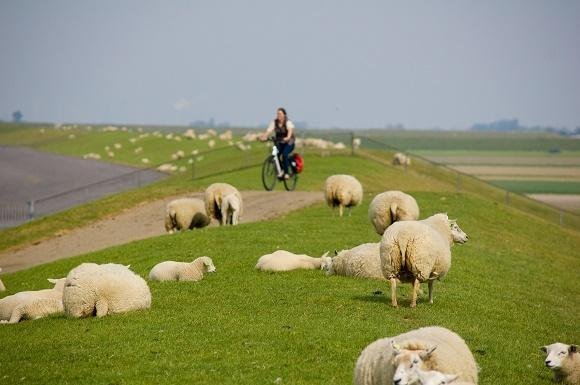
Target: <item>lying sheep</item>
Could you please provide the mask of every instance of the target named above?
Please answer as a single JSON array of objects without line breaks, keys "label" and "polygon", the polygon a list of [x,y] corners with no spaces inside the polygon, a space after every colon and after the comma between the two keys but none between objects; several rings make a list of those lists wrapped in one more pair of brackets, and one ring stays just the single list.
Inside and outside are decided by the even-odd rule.
[{"label": "lying sheep", "polygon": [[344,207],[348,208],[350,213],[351,207],[359,205],[361,203],[363,195],[363,188],[359,181],[354,177],[350,175],[332,175],[326,179],[324,187],[326,203],[333,208],[339,206],[339,215],[342,216]]},{"label": "lying sheep", "polygon": [[167,204],[165,219],[165,230],[169,233],[176,231],[198,228],[202,228],[209,225],[210,219],[206,212],[205,204],[202,200],[195,198],[182,198],[173,200]]},{"label": "lying sheep", "polygon": [[26,319],[34,320],[52,315],[63,313],[63,303],[62,299],[65,282],[65,278],[60,279],[48,279],[48,281],[54,284],[54,288],[35,291],[26,291],[17,293],[0,299],[0,322],[5,323],[17,323]]},{"label": "lying sheep", "polygon": [[205,204],[208,217],[217,219],[220,225],[223,225],[226,219],[223,215],[222,206],[223,198],[229,194],[233,194],[236,196],[239,203],[239,208],[237,211],[237,218],[241,217],[243,213],[243,204],[241,195],[235,187],[226,183],[214,183],[207,187],[205,191]]},{"label": "lying sheep", "polygon": [[381,241],[380,248],[381,267],[385,278],[390,280],[392,305],[397,307],[396,288],[397,278],[402,282],[413,282],[413,289],[411,307],[415,307],[420,283],[427,281],[429,289],[429,302],[433,304],[433,288],[434,280],[444,277],[447,273],[451,265],[451,253],[450,248],[454,242],[462,244],[468,240],[467,234],[462,231],[454,220],[449,220],[447,214],[439,213],[421,221],[409,221],[397,222],[387,228]]},{"label": "lying sheep", "polygon": [[409,166],[411,163],[411,158],[408,156],[404,154],[399,152],[394,155],[393,161],[393,165],[398,166]]},{"label": "lying sheep", "polygon": [[412,196],[399,191],[386,191],[374,197],[370,204],[368,212],[369,219],[373,225],[376,231],[379,235],[383,235],[386,228],[396,221],[415,220],[419,219],[419,208],[416,201]]},{"label": "lying sheep", "polygon": [[326,275],[338,275],[385,280],[381,267],[381,263],[379,249],[380,243],[367,243],[355,247],[351,249],[343,250],[337,253],[335,257],[331,258],[327,257],[323,259],[321,269],[326,271]]},{"label": "lying sheep", "polygon": [[478,370],[474,357],[463,339],[455,333],[442,327],[433,326],[418,329],[392,337],[382,338],[370,344],[361,352],[356,363],[354,375],[354,385],[363,385],[393,384],[402,385],[410,385],[413,378],[412,367],[418,364],[422,370],[436,370],[446,373],[456,374],[460,380],[472,382],[477,385],[478,377]]},{"label": "lying sheep", "polygon": [[471,382],[467,382],[459,380],[457,382],[456,380],[458,376],[455,374],[448,374],[440,372],[435,370],[425,371],[417,367],[413,368],[414,381],[410,382],[410,384],[423,385],[443,385],[452,383],[454,385],[475,385]]},{"label": "lying sheep", "polygon": [[569,345],[561,343],[553,343],[553,344],[541,347],[542,351],[547,354],[544,364],[554,372],[554,382],[562,382],[569,385],[580,385],[580,355],[577,345]]},{"label": "lying sheep", "polygon": [[299,255],[283,250],[278,250],[273,253],[264,255],[259,258],[255,267],[257,269],[263,271],[270,271],[274,272],[287,271],[298,269],[306,269],[310,270],[315,269],[320,269],[324,260],[327,256],[328,252],[319,258],[314,258],[303,254]]},{"label": "lying sheep", "polygon": [[216,271],[215,265],[210,257],[204,256],[196,259],[189,263],[183,262],[167,261],[159,263],[153,267],[149,274],[149,279],[155,281],[200,281],[203,277],[205,273],[212,273]]},{"label": "lying sheep", "polygon": [[232,225],[237,225],[239,221],[239,215],[240,211],[241,203],[238,197],[235,193],[230,193],[222,198],[221,213],[222,218],[225,218],[225,223]]},{"label": "lying sheep", "polygon": [[[1,279],[0,280],[0,292],[5,291],[6,289]],[[0,268],[0,273],[2,270],[2,268]]]},{"label": "lying sheep", "polygon": [[100,265],[93,263],[83,263],[69,272],[63,293],[63,301],[65,313],[71,317],[79,318],[94,315],[101,317],[111,314],[121,313],[129,311],[149,308],[151,304],[151,295],[150,290],[145,280],[133,272],[126,266],[111,263]]}]

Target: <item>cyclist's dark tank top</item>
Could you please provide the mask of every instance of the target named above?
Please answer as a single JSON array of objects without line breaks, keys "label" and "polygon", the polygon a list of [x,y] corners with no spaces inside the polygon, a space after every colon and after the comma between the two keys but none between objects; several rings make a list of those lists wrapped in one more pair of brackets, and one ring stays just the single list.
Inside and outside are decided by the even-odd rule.
[{"label": "cyclist's dark tank top", "polygon": [[[277,120],[274,121],[275,136],[277,141],[280,141],[287,136],[288,132],[288,130],[285,123],[281,126],[279,126]],[[292,137],[289,142],[290,144],[294,142],[294,135],[292,135]]]}]

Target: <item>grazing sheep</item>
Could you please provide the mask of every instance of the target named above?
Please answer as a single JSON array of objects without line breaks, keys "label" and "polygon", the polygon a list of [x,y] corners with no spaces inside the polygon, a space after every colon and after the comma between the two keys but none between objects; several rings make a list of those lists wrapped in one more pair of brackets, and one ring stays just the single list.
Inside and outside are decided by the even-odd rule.
[{"label": "grazing sheep", "polygon": [[223,225],[226,219],[223,215],[224,211],[222,209],[223,198],[230,194],[234,194],[239,201],[238,218],[242,216],[243,212],[243,203],[241,195],[235,187],[226,183],[214,183],[207,187],[205,191],[205,200],[206,210],[208,217],[217,219],[220,225]]},{"label": "grazing sheep", "polygon": [[62,299],[65,282],[65,278],[59,279],[48,279],[48,281],[54,284],[54,288],[35,291],[26,291],[17,293],[0,299],[0,323],[16,323],[27,319],[34,320],[63,312],[63,303]]},{"label": "grazing sheep", "polygon": [[394,155],[393,161],[393,165],[398,166],[398,165],[403,166],[407,166],[411,165],[411,158],[408,156],[404,154],[399,152]]},{"label": "grazing sheep", "polygon": [[478,370],[474,357],[463,339],[455,333],[442,327],[433,326],[414,330],[396,336],[379,339],[370,344],[361,352],[356,363],[354,375],[354,385],[370,385],[387,384],[408,385],[412,384],[412,368],[418,364],[424,370],[436,370],[446,373],[456,374],[460,380],[472,382],[477,385],[478,377]]},{"label": "grazing sheep", "polygon": [[[5,291],[6,289],[1,279],[0,280],[0,292]],[[2,270],[2,268],[0,268],[0,273]]]},{"label": "grazing sheep", "polygon": [[235,193],[231,193],[227,195],[225,195],[222,199],[221,214],[222,218],[225,218],[225,223],[232,225],[237,225],[239,221],[239,215],[241,203],[238,197]]},{"label": "grazing sheep", "polygon": [[411,307],[415,307],[420,283],[428,281],[429,293],[429,302],[433,304],[433,288],[434,280],[444,277],[447,273],[451,265],[451,253],[450,248],[454,242],[462,244],[468,241],[468,235],[462,231],[454,220],[449,220],[447,214],[439,213],[421,221],[410,221],[396,222],[387,228],[381,241],[380,248],[381,268],[386,279],[390,280],[392,305],[397,307],[396,290],[396,280],[413,283],[413,289]]},{"label": "grazing sheep", "polygon": [[169,233],[182,230],[191,230],[195,228],[203,228],[210,224],[210,219],[206,213],[205,204],[202,200],[195,198],[181,198],[173,200],[167,204],[165,219],[165,230]]},{"label": "grazing sheep", "polygon": [[298,269],[305,269],[309,270],[316,269],[320,269],[324,259],[327,258],[328,251],[319,258],[314,258],[303,254],[299,255],[283,250],[278,250],[273,253],[264,255],[259,258],[255,267],[257,269],[263,271],[270,271],[274,272],[287,271]]},{"label": "grazing sheep", "polygon": [[150,290],[145,280],[133,272],[126,266],[111,263],[100,265],[93,263],[83,263],[69,272],[63,293],[63,301],[65,313],[70,317],[79,318],[94,315],[98,317],[135,310],[150,308],[151,304],[151,295]]},{"label": "grazing sheep", "polygon": [[161,262],[153,267],[149,274],[149,279],[155,281],[200,281],[203,277],[205,273],[212,273],[216,271],[215,265],[210,257],[204,256],[196,259],[189,263],[170,261]]},{"label": "grazing sheep", "polygon": [[399,191],[386,191],[374,197],[370,204],[368,212],[369,219],[373,225],[376,231],[379,235],[383,235],[385,229],[393,223],[397,221],[414,220],[418,220],[419,216],[419,208],[416,201],[412,196]]},{"label": "grazing sheep", "polygon": [[381,262],[379,252],[380,243],[366,243],[347,250],[343,250],[339,252],[332,258],[326,257],[323,261],[321,268],[326,271],[327,275],[337,275],[386,280],[381,269]]},{"label": "grazing sheep", "polygon": [[361,184],[355,177],[348,175],[332,175],[326,179],[324,187],[325,193],[325,197],[327,204],[333,208],[339,206],[339,215],[342,216],[344,207],[348,208],[350,213],[351,207],[359,205],[361,203],[363,195],[363,189]]},{"label": "grazing sheep", "polygon": [[541,347],[542,351],[547,354],[544,364],[554,372],[554,382],[561,382],[570,385],[580,385],[580,355],[577,345],[569,345],[561,343],[553,343],[553,344]]}]

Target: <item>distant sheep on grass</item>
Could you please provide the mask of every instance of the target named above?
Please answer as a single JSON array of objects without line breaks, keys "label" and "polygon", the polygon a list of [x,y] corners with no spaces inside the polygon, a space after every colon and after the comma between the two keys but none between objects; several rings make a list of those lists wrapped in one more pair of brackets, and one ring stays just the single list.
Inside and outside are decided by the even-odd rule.
[{"label": "distant sheep on grass", "polygon": [[259,258],[255,267],[257,270],[275,272],[279,272],[300,269],[312,270],[313,269],[321,269],[322,264],[327,256],[328,252],[319,258],[314,258],[304,254],[295,254],[291,252],[283,250],[278,250],[273,253],[264,255]]},{"label": "distant sheep on grass", "polygon": [[321,268],[326,271],[327,275],[337,275],[386,280],[381,269],[381,262],[379,250],[380,243],[365,243],[350,249],[339,251],[336,256],[332,258],[328,257],[324,258]]},{"label": "distant sheep on grass", "polygon": [[149,279],[155,281],[198,281],[202,279],[205,273],[212,273],[216,271],[215,265],[210,257],[204,256],[205,257],[200,257],[189,263],[170,261],[161,262],[153,267],[149,274]]},{"label": "distant sheep on grass", "polygon": [[419,216],[419,208],[417,202],[412,196],[399,191],[386,191],[375,196],[369,205],[368,216],[378,235],[383,235],[385,229],[393,223],[398,221],[413,220],[418,220]]},{"label": "distant sheep on grass", "polygon": [[35,291],[26,291],[17,293],[0,299],[0,323],[17,323],[23,320],[33,320],[53,315],[59,314],[63,312],[63,303],[62,299],[65,282],[65,278],[59,279],[48,279],[48,281],[54,284],[54,288]]},{"label": "distant sheep on grass", "polygon": [[[220,225],[229,224],[227,222],[229,213],[231,213],[231,220],[233,220],[234,210],[236,213],[236,224],[243,213],[243,203],[241,195],[235,187],[226,183],[214,183],[207,187],[205,191],[205,204],[208,217],[217,219]],[[228,198],[228,203],[223,206],[223,198],[231,194],[234,195],[236,199]],[[231,205],[234,205],[238,208],[235,210]]]},{"label": "distant sheep on grass", "polygon": [[411,158],[408,156],[400,152],[395,154],[393,160],[392,164],[396,166],[403,166],[405,167],[411,165]]},{"label": "distant sheep on grass", "polygon": [[167,204],[166,208],[165,223],[165,230],[169,233],[173,233],[174,231],[189,230],[196,228],[203,228],[210,224],[210,219],[207,215],[205,207],[205,203],[201,200],[196,198],[181,198],[173,200]]},{"label": "distant sheep on grass", "polygon": [[350,175],[332,175],[326,179],[324,186],[325,197],[327,204],[333,208],[338,207],[339,209],[339,215],[342,216],[344,207],[348,208],[350,216],[351,207],[357,206],[362,202],[363,192],[362,186],[356,178]]}]

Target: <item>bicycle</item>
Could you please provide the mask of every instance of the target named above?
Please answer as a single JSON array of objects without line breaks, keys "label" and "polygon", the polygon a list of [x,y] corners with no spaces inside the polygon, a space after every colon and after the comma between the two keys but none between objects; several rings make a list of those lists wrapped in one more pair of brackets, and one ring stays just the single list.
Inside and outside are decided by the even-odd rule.
[{"label": "bicycle", "polygon": [[273,191],[277,181],[283,181],[285,189],[288,191],[293,191],[297,185],[298,176],[292,163],[292,156],[289,157],[289,163],[288,172],[289,178],[278,177],[278,175],[282,174],[281,162],[279,156],[279,152],[276,143],[275,137],[271,137],[266,140],[268,141],[273,141],[272,152],[264,161],[262,167],[262,181],[264,188],[268,191]]}]

